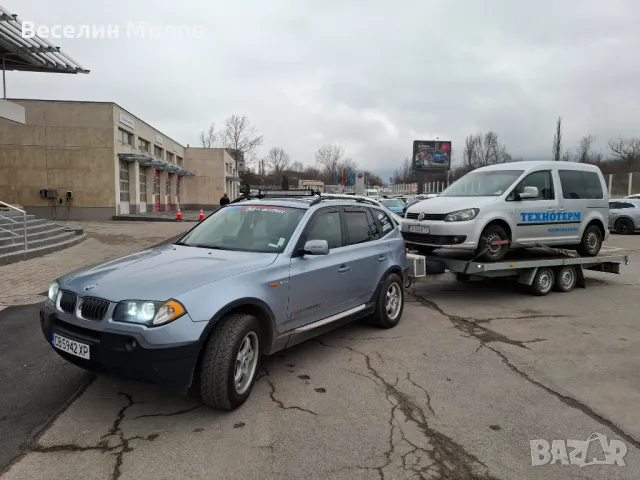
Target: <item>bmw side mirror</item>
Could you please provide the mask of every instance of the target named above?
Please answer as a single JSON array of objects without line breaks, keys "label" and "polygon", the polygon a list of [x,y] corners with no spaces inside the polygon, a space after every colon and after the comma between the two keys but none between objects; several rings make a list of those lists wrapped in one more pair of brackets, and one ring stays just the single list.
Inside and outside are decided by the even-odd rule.
[{"label": "bmw side mirror", "polygon": [[303,248],[304,254],[309,255],[325,255],[329,254],[329,248],[327,240],[310,240],[305,243]]}]

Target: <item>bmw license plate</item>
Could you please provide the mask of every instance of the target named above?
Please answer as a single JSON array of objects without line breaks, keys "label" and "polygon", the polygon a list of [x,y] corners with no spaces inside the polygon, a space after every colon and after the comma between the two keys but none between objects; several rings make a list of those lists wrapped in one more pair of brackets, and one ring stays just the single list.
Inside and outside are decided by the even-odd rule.
[{"label": "bmw license plate", "polygon": [[425,234],[429,234],[429,228],[428,226],[418,225],[409,225],[408,230],[409,232],[414,233]]},{"label": "bmw license plate", "polygon": [[89,345],[66,338],[55,333],[53,333],[51,342],[53,347],[70,354],[89,360],[90,358],[90,350]]}]

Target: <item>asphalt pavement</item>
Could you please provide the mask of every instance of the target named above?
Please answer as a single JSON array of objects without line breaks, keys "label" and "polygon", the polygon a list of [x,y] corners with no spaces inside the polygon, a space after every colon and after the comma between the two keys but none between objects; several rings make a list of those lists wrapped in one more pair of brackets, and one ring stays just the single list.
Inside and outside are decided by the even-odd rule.
[{"label": "asphalt pavement", "polygon": [[[30,439],[45,427],[47,423],[90,383],[95,376],[70,364],[57,355],[48,344],[41,331],[39,320],[39,310],[41,303],[37,304],[0,308],[0,470],[1,472],[13,458],[19,455]],[[182,232],[158,243],[154,246],[163,245],[178,240]]]},{"label": "asphalt pavement", "polygon": [[[0,474],[2,480],[86,478],[112,480],[148,478],[259,479],[391,479],[420,478],[457,479],[640,479],[640,336],[637,295],[640,286],[639,237],[613,237],[604,253],[630,253],[632,262],[618,275],[588,272],[587,288],[535,298],[515,286],[492,282],[463,284],[445,279],[424,279],[412,285],[401,323],[392,330],[380,330],[358,322],[264,359],[251,398],[235,412],[215,412],[194,399],[172,395],[155,387],[99,375],[25,450],[23,455]],[[29,314],[38,307],[22,307],[0,311],[3,393],[21,383],[26,386],[0,404],[2,413],[17,406],[13,428],[28,432],[33,409],[43,408],[29,397],[48,397],[56,376],[64,386],[74,378],[75,367],[60,364]],[[624,464],[579,466],[557,456],[555,464],[532,465],[531,441],[565,445],[572,441],[583,442],[585,460],[604,459],[592,437],[625,443]],[[23,368],[33,356],[42,360],[33,370]],[[3,452],[7,433],[16,434],[8,427],[0,431]],[[60,393],[57,405],[65,403]]]},{"label": "asphalt pavement", "polygon": [[36,433],[91,381],[92,375],[66,362],[56,354],[48,344],[40,330],[39,315],[40,304],[9,307],[0,312],[0,471],[16,456],[20,453],[23,445]]}]

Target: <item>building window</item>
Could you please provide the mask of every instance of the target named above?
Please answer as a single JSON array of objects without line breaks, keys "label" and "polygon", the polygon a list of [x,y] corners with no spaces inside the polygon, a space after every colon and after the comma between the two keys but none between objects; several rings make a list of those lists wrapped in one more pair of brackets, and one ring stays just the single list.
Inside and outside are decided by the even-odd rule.
[{"label": "building window", "polygon": [[130,202],[129,187],[129,163],[123,160],[119,160],[119,174],[120,196],[120,202]]},{"label": "building window", "polygon": [[174,163],[174,155],[172,153],[168,152],[166,154],[166,159],[167,163]]},{"label": "building window", "polygon": [[150,142],[147,141],[141,138],[138,138],[138,149],[144,152],[149,153],[150,151]]},{"label": "building window", "polygon": [[154,145],[154,156],[159,159],[163,159],[163,149],[159,147]]},{"label": "building window", "polygon": [[176,158],[177,164],[177,166],[182,168],[183,166],[183,158],[177,156]]},{"label": "building window", "polygon": [[147,167],[140,167],[139,175],[140,203],[147,203]]},{"label": "building window", "polygon": [[133,144],[133,134],[127,131],[120,128],[118,128],[118,138],[121,143],[126,144],[132,146]]}]

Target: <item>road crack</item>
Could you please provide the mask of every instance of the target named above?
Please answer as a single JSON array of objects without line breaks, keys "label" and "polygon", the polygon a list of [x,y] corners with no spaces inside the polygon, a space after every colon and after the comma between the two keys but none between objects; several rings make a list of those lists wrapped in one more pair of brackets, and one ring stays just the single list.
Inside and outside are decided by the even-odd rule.
[{"label": "road crack", "polygon": [[[544,339],[536,339],[525,342],[514,341],[489,329],[475,325],[472,320],[453,315],[446,312],[434,302],[426,299],[414,293],[424,306],[436,311],[447,318],[455,327],[468,334],[467,338],[474,338],[480,342],[478,349],[484,347],[495,353],[507,367],[526,381],[552,395],[566,405],[583,413],[593,420],[610,429],[633,446],[640,449],[640,441],[610,420],[598,413],[587,405],[572,397],[560,393],[534,379],[518,368],[511,362],[505,354],[487,343],[494,342],[499,342],[518,346],[529,349],[522,343],[530,343]],[[542,318],[539,314],[534,318]]]},{"label": "road crack", "polygon": [[[482,325],[482,323],[489,323],[485,320],[477,320],[458,316],[446,313],[434,302],[414,293],[414,296],[419,299],[421,304],[426,307],[437,312],[447,318],[455,328],[462,332],[464,337],[479,340],[481,344],[476,351],[490,343],[495,342],[507,344],[530,350],[526,344],[545,341],[547,340],[543,338],[537,338],[525,341],[519,340],[514,340],[489,328]],[[535,318],[540,318],[540,315],[536,315]],[[524,316],[521,318],[529,318],[529,316]]]},{"label": "road crack", "polygon": [[[124,460],[124,454],[135,450],[129,443],[135,440],[146,441],[153,441],[159,437],[159,434],[151,434],[145,437],[139,435],[126,437],[122,429],[122,423],[125,419],[128,411],[132,406],[145,403],[142,401],[135,401],[132,395],[120,391],[118,395],[126,399],[126,403],[118,411],[113,423],[107,432],[101,436],[99,441],[94,445],[85,446],[74,444],[62,444],[47,446],[43,446],[37,443],[32,444],[27,448],[27,452],[45,453],[68,452],[76,453],[90,451],[97,451],[101,453],[114,455],[116,458],[115,464],[111,476],[111,480],[118,480],[122,474],[122,468]],[[201,407],[201,405],[189,409],[181,410],[173,413],[142,415],[131,419],[160,416],[171,416],[183,414]],[[110,445],[109,439],[116,439],[118,443]]]},{"label": "road crack", "polygon": [[317,416],[318,414],[314,411],[297,406],[285,406],[283,402],[277,399],[275,396],[276,389],[275,386],[271,380],[267,380],[271,390],[270,395],[271,400],[280,408],[286,410],[296,410],[308,413]]},{"label": "road crack", "polygon": [[[315,339],[317,343],[328,348],[343,349],[354,353],[363,359],[366,367],[367,374],[350,371],[366,378],[384,389],[386,399],[390,406],[389,419],[389,435],[381,464],[377,466],[364,466],[360,465],[345,467],[338,471],[357,469],[376,471],[380,479],[391,478],[398,478],[396,470],[417,475],[421,478],[477,480],[496,480],[489,473],[486,465],[476,457],[468,452],[460,445],[447,436],[430,427],[424,409],[413,401],[410,396],[398,389],[398,377],[393,383],[385,379],[374,366],[370,355],[350,346],[337,346]],[[407,374],[407,380],[425,393],[427,400],[427,409],[433,414],[430,395]],[[412,438],[405,428],[419,432],[421,438]]]}]

